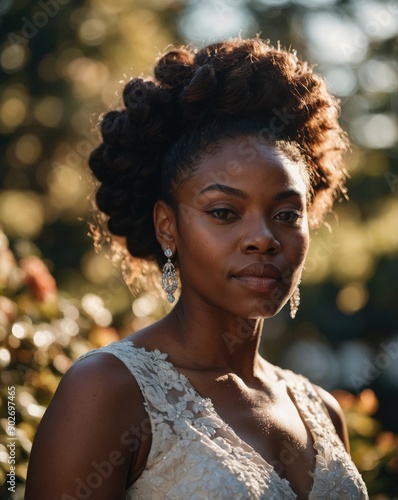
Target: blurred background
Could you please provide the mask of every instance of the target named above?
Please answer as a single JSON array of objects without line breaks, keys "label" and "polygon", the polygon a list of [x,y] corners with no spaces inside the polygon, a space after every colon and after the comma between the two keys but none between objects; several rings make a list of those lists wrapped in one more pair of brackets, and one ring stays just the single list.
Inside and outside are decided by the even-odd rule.
[{"label": "blurred background", "polygon": [[170,43],[192,43],[198,46],[229,36],[260,36],[294,49],[326,77],[331,91],[342,101],[342,124],[354,144],[347,158],[350,174],[348,185],[350,201],[339,203],[330,225],[314,233],[302,287],[301,305],[295,321],[290,320],[287,309],[266,324],[262,349],[266,359],[304,374],[336,395],[347,415],[354,459],[367,482],[371,498],[379,500],[398,498],[398,94],[398,4],[392,1],[352,0],[37,0],[1,0],[0,9],[0,357],[1,378],[0,497],[7,498],[7,407],[8,387],[16,387],[17,461],[17,492],[9,498],[23,498],[28,457],[35,429],[62,375],[80,354],[119,338],[156,320],[167,311],[163,301],[142,289],[133,297],[106,251],[96,253],[88,233],[89,195],[92,189],[86,166],[87,156],[99,141],[95,126],[101,114],[117,103],[123,83],[132,76],[149,75],[155,59]]}]

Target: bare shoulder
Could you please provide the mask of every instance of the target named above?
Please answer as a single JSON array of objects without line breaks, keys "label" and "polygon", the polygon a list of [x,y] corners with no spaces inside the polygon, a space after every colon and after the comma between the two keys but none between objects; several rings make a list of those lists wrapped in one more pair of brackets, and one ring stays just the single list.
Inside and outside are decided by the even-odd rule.
[{"label": "bare shoulder", "polygon": [[[60,403],[72,402],[75,410],[83,413],[90,412],[97,413],[97,422],[109,414],[118,415],[118,422],[123,418],[124,410],[128,410],[128,406],[135,409],[135,414],[142,398],[141,392],[135,379],[124,363],[112,354],[98,352],[76,362],[63,377],[55,394],[51,406]],[[125,398],[128,393],[129,397]]]},{"label": "bare shoulder", "polygon": [[322,400],[328,412],[333,423],[337,433],[342,441],[347,451],[349,452],[349,445],[348,432],[344,415],[343,411],[340,406],[338,402],[330,393],[318,386],[314,384],[313,385],[315,389]]},{"label": "bare shoulder", "polygon": [[[142,445],[145,425],[147,435],[149,428],[141,392],[136,381],[124,363],[110,353],[95,353],[77,362],[70,368],[61,381],[51,402],[39,426],[34,440],[28,473],[26,498],[48,500],[61,497],[64,492],[74,497],[91,488],[91,499],[124,498],[126,485],[131,483],[141,470],[146,459],[146,449]],[[98,479],[98,488],[88,484],[95,474]]]},{"label": "bare shoulder", "polygon": [[80,392],[87,392],[86,396],[91,395],[104,395],[108,398],[118,399],[124,395],[126,390],[135,392],[139,398],[140,392],[138,386],[133,376],[124,363],[111,353],[103,352],[96,352],[76,362],[75,362],[62,379],[58,390],[65,391],[72,390],[78,385]]}]

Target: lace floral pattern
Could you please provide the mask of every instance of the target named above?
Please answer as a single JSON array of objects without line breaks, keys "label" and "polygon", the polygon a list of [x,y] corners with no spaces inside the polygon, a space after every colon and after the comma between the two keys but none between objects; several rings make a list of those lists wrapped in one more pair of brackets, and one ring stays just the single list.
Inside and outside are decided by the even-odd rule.
[{"label": "lace floral pattern", "polygon": [[[146,410],[151,421],[152,443],[146,468],[126,494],[126,499],[155,500],[165,499],[172,500],[188,499],[193,500],[216,499],[225,500],[233,498],[239,500],[256,499],[279,500],[289,500],[297,498],[287,480],[281,478],[267,462],[247,444],[241,440],[227,424],[218,416],[210,400],[202,397],[195,391],[186,377],[178,372],[167,359],[167,355],[158,350],[150,351],[134,346],[131,341],[120,341],[88,353],[84,357],[100,352],[111,353],[122,361],[135,377],[144,397]],[[309,500],[321,499],[360,500],[368,498],[365,485],[336,433],[321,400],[308,380],[285,370],[278,370],[279,376],[284,379],[302,417],[310,429],[317,454],[312,489],[309,495]]]},{"label": "lace floral pattern", "polygon": [[328,416],[326,408],[311,384],[308,380],[287,370],[279,370],[280,374],[286,381],[302,417],[308,426],[314,439],[314,447],[317,452],[315,472],[310,474],[314,477],[313,487],[308,500],[322,499],[335,500],[344,499],[359,500],[367,497],[366,488],[361,477],[336,432],[332,422]]}]

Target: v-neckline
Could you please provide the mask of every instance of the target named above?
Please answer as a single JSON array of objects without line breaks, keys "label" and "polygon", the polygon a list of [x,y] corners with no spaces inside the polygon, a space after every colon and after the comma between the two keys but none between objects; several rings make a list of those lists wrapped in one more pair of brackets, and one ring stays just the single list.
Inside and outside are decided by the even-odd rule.
[{"label": "v-neckline", "polygon": [[[242,439],[236,432],[219,414],[215,408],[212,400],[201,395],[192,384],[188,377],[178,370],[169,359],[169,354],[156,349],[162,357],[161,361],[167,364],[169,368],[173,370],[178,377],[181,376],[185,377],[185,384],[186,388],[193,392],[194,396],[207,403],[205,407],[214,417],[222,422],[224,427],[228,430],[232,437],[245,448],[247,452],[255,456],[265,469],[269,471],[272,476],[278,481],[288,487],[295,499],[298,499],[297,495],[293,489],[289,480],[280,476],[272,465],[257,451],[248,443]],[[287,393],[295,407],[305,427],[309,433],[312,440],[312,444],[315,451],[314,456],[314,467],[310,474],[313,479],[311,487],[308,493],[308,499],[315,488],[315,477],[318,466],[320,454],[318,450],[314,446],[318,438],[313,432],[296,399],[295,393],[290,388],[287,379],[281,374],[282,370],[277,367],[276,372],[279,380],[283,380],[286,385]],[[125,340],[130,343],[134,348],[141,349],[148,355],[152,355],[155,351],[149,351],[144,347],[136,346],[131,339]]]}]

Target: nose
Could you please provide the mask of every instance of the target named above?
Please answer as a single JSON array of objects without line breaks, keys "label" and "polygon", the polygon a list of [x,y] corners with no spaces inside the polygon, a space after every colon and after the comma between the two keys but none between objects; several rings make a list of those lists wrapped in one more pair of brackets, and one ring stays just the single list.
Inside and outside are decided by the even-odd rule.
[{"label": "nose", "polygon": [[256,253],[269,254],[271,255],[279,253],[281,246],[277,238],[262,215],[246,225],[246,230],[244,236],[241,241],[241,249],[243,253]]}]

